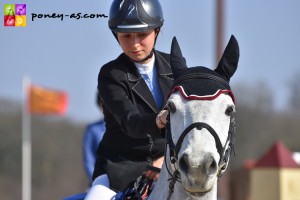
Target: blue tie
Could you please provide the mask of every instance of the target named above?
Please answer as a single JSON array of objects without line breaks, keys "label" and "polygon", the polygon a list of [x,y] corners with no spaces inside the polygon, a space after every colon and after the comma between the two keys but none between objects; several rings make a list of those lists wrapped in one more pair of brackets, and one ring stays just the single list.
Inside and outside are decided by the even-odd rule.
[{"label": "blue tie", "polygon": [[148,86],[149,90],[151,91],[152,95],[154,98],[157,106],[161,109],[163,105],[163,97],[162,93],[158,84],[158,80],[156,71],[154,68],[153,73],[153,80],[151,81],[148,75],[149,74],[141,74],[143,78]]}]

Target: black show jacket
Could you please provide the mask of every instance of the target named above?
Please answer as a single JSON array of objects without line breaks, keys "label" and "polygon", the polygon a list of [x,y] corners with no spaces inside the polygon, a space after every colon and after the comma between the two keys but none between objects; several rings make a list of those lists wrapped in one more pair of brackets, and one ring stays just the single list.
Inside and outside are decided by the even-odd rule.
[{"label": "black show jacket", "polygon": [[[147,85],[132,61],[123,53],[116,59],[104,65],[101,69],[98,78],[98,90],[103,102],[103,109],[106,125],[106,131],[97,151],[97,159],[93,177],[95,178],[102,174],[107,174],[110,180],[111,188],[118,190],[124,190],[129,182],[133,181],[145,171],[145,166],[154,160],[164,155],[165,144],[164,129],[160,130],[157,128],[155,120],[158,113],[161,109],[157,107],[156,103]],[[155,60],[155,66],[154,70],[157,70],[159,85],[164,98],[164,103],[166,103],[167,97],[173,82],[173,78],[171,68],[169,64],[169,54],[167,54],[154,50]]]}]

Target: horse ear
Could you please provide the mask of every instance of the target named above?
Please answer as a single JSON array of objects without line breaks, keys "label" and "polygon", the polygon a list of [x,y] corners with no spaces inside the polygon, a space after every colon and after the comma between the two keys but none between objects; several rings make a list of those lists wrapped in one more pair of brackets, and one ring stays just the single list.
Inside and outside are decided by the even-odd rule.
[{"label": "horse ear", "polygon": [[176,37],[173,37],[171,49],[170,58],[170,65],[171,65],[174,78],[175,79],[177,78],[180,72],[181,71],[187,68],[186,61],[184,57],[182,55],[181,50],[177,41]]},{"label": "horse ear", "polygon": [[227,81],[230,81],[231,76],[232,77],[236,70],[238,65],[239,57],[239,47],[238,43],[236,39],[232,34],[231,37],[228,43],[216,69],[214,70],[218,73],[227,79]]}]

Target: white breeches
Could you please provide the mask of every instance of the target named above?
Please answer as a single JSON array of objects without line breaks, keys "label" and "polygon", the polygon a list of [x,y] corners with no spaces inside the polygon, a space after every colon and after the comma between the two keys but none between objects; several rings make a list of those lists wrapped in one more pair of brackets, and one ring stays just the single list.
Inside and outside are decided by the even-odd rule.
[{"label": "white breeches", "polygon": [[86,195],[85,200],[114,200],[114,198],[116,194],[117,193],[110,189],[110,185],[108,177],[106,174],[104,174],[98,177],[94,180],[90,189],[88,192],[87,197]]}]

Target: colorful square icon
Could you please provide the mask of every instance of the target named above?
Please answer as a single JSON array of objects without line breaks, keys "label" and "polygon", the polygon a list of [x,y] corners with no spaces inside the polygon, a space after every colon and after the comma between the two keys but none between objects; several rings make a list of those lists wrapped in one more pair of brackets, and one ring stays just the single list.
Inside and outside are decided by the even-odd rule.
[{"label": "colorful square icon", "polygon": [[11,16],[7,15],[9,16],[4,16],[4,26],[15,26],[15,16]]},{"label": "colorful square icon", "polygon": [[4,26],[26,26],[26,4],[4,4]]},{"label": "colorful square icon", "polygon": [[15,15],[15,4],[4,4],[4,15],[6,16],[10,16]]},{"label": "colorful square icon", "polygon": [[15,18],[15,26],[26,26],[26,15],[16,15]]},{"label": "colorful square icon", "polygon": [[16,15],[26,15],[26,4],[15,4],[15,11]]}]

